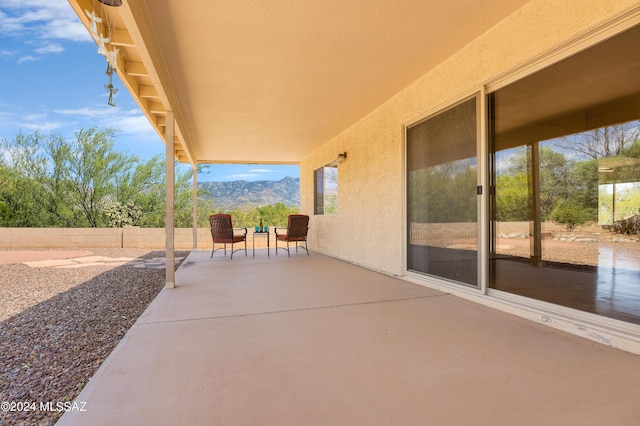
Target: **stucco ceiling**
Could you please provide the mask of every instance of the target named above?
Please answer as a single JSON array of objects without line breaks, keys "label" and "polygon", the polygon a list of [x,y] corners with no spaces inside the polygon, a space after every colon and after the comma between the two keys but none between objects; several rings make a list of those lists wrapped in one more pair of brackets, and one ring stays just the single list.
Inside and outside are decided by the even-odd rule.
[{"label": "stucco ceiling", "polygon": [[176,157],[183,162],[297,163],[442,61],[519,8],[529,0],[395,0],[304,0],[226,1],[204,0],[124,0],[121,7],[102,6],[97,0],[68,0],[87,28],[90,22],[83,10],[94,10],[105,16],[113,29],[112,44],[120,49],[118,74],[160,135],[164,135],[166,110],[174,111],[177,126]]}]

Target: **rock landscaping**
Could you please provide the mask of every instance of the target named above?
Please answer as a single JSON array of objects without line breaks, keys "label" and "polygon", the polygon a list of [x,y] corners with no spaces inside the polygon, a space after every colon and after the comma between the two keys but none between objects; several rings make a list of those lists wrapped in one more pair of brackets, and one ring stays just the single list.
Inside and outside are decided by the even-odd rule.
[{"label": "rock landscaping", "polygon": [[[74,400],[105,359],[164,286],[165,272],[163,261],[164,252],[139,249],[92,249],[93,256],[119,260],[115,262],[95,261],[82,265],[63,267],[38,267],[21,263],[0,264],[0,400],[3,404],[0,416],[0,425],[53,425]],[[189,252],[176,252],[177,260],[184,259]]]}]

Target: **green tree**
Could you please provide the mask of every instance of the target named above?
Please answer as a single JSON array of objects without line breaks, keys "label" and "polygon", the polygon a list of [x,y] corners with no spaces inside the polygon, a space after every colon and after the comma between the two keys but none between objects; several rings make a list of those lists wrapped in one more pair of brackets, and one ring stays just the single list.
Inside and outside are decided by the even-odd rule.
[{"label": "green tree", "polygon": [[429,167],[411,172],[409,179],[409,190],[411,194],[410,216],[412,222],[431,223],[472,222],[477,220],[476,165],[466,160],[462,160]]},{"label": "green tree", "polygon": [[556,144],[564,149],[572,151],[582,156],[582,158],[597,159],[617,156],[622,154],[632,146],[637,141],[640,136],[640,121],[636,120],[628,122],[599,128],[562,138]]},{"label": "green tree", "polygon": [[138,224],[143,214],[139,207],[132,203],[123,204],[116,201],[103,203],[103,211],[108,219],[108,225],[111,227],[116,227],[120,228],[126,226],[134,226]]},{"label": "green tree", "polygon": [[569,184],[571,189],[567,200],[574,204],[583,210],[586,221],[598,221],[598,201],[599,187],[598,164],[598,160],[587,160],[574,163],[569,172]]},{"label": "green tree", "polygon": [[262,218],[264,226],[279,226],[286,227],[288,215],[299,213],[299,209],[294,207],[287,207],[282,201],[275,204],[256,208],[259,218]]},{"label": "green tree", "polygon": [[[262,218],[264,226],[276,227],[274,226],[286,227],[289,214],[298,214],[300,210],[296,207],[289,207],[280,202],[272,205],[255,207],[251,206],[247,206],[242,208],[238,208],[230,211],[219,209],[211,213],[226,213],[231,215],[234,227],[245,227],[249,228],[257,226]],[[207,222],[206,226],[209,226]]]},{"label": "green tree", "polygon": [[501,174],[496,177],[496,221],[527,221],[530,219],[529,206],[529,199],[528,176],[522,173],[517,174]]},{"label": "green tree", "polygon": [[15,181],[11,176],[10,172],[4,162],[1,156],[0,158],[0,226],[7,227],[15,226],[15,219],[16,221],[15,213],[12,208],[14,205],[13,201],[15,190]]},{"label": "green tree", "polygon": [[633,215],[640,214],[640,183],[637,182],[632,184],[628,185],[629,186],[623,193],[619,199],[617,204],[617,208],[618,216],[622,218],[628,218]]},{"label": "green tree", "polygon": [[63,189],[67,189],[66,193],[60,192],[55,194],[56,198],[64,201],[63,207],[65,212],[70,212],[73,216],[73,222],[68,222],[66,226],[78,226],[99,227],[108,225],[102,210],[105,201],[117,190],[119,175],[127,175],[129,171],[138,160],[137,157],[114,151],[114,137],[116,130],[110,128],[101,129],[93,128],[76,132],[76,140],[71,142],[58,138],[51,138],[46,147],[48,153],[53,162],[55,171],[50,177],[59,181]]},{"label": "green tree", "polygon": [[[193,170],[189,168],[183,171],[176,167],[175,191],[174,212],[175,217],[174,222],[176,227],[193,227],[193,190],[192,186],[193,178]],[[198,208],[198,218],[202,217],[202,213],[208,211],[210,207],[209,204],[205,203],[202,197],[200,197],[197,204]]]},{"label": "green tree", "polygon": [[106,225],[102,207],[103,202],[113,194],[117,176],[126,172],[137,158],[113,151],[115,129],[91,129],[77,131],[75,140],[65,140],[62,136],[53,133],[46,137],[37,131],[25,136],[20,132],[12,142],[3,139],[2,144],[6,154],[6,162],[14,183],[11,203],[15,226],[32,226],[97,227]]},{"label": "green tree", "polygon": [[[166,215],[166,172],[164,159],[158,155],[143,163],[135,156],[114,151],[115,129],[92,129],[77,131],[75,140],[69,141],[54,133],[46,137],[37,132],[27,135],[19,133],[13,141],[2,139],[0,143],[5,155],[0,158],[0,225],[22,227],[117,227],[134,225],[145,227],[164,227]],[[193,223],[193,168],[175,163],[175,190],[174,207],[176,227],[191,227]],[[234,226],[256,226],[262,216],[265,226],[285,225],[288,214],[298,211],[279,203],[273,206],[251,207],[234,210]],[[209,227],[208,216],[213,210],[210,199],[204,191],[199,191],[197,218],[198,227]],[[202,172],[208,166],[200,164],[197,171]]]},{"label": "green tree", "polygon": [[[136,191],[130,195],[136,205],[140,207],[144,213],[140,225],[144,227],[164,227],[166,215],[166,187],[165,180],[166,174],[165,161],[159,156],[155,156],[149,162],[138,165],[132,177],[132,187]],[[193,227],[193,168],[174,163],[175,171],[174,198],[174,227]],[[212,210],[211,203],[205,193],[199,191],[197,203],[197,222],[199,227],[209,227],[208,216]],[[202,171],[200,165],[197,170]]]},{"label": "green tree", "polygon": [[[558,152],[549,146],[541,146],[539,150],[540,194],[540,207],[542,219],[545,220],[549,219],[550,214],[558,201],[569,197],[572,191],[571,182],[569,178],[572,164],[563,153]],[[513,175],[517,174],[532,175],[530,170],[531,166],[530,153],[526,151],[523,151],[513,157],[511,166],[508,168],[507,173]]]},{"label": "green tree", "polygon": [[630,144],[628,148],[627,148],[623,151],[622,155],[629,157],[638,158],[640,158],[640,140],[636,139],[633,143]]},{"label": "green tree", "polygon": [[[0,179],[3,185],[0,191],[0,221],[3,226],[30,227],[97,227],[133,225],[163,227],[165,219],[165,163],[159,155],[146,162],[142,162],[135,156],[114,151],[115,129],[91,129],[77,131],[75,140],[66,140],[59,135],[52,133],[47,138],[38,131],[25,136],[20,132],[13,141],[3,139],[0,144],[5,154],[0,160]],[[192,184],[193,172],[190,168],[176,167],[176,197],[175,208],[176,226],[192,226]],[[206,218],[211,206],[201,200],[198,211],[201,226],[208,226]]]},{"label": "green tree", "polygon": [[[542,146],[540,150],[540,205],[542,220],[554,219],[554,211],[561,201],[573,204],[575,208],[581,211],[580,218],[586,218],[593,221],[597,220],[598,198],[598,160],[571,161],[562,153],[555,151],[549,146]],[[496,176],[496,219],[502,221],[519,221],[530,220],[531,181],[528,180],[531,175],[529,154],[524,150],[511,158],[511,165]]]},{"label": "green tree", "polygon": [[[599,220],[600,223],[609,225],[616,221],[631,217],[639,212],[640,208],[640,183],[636,182],[617,185],[614,193],[613,185],[609,185],[607,189],[600,191],[600,196],[599,207],[600,205]],[[615,194],[615,219],[613,216],[613,209],[614,205],[613,200]]]},{"label": "green tree", "polygon": [[3,154],[1,161],[3,171],[2,200],[4,207],[4,226],[22,227],[27,226],[32,227],[45,226],[56,221],[47,211],[46,206],[45,189],[36,177],[42,175],[46,167],[46,160],[41,151],[42,135],[37,132],[29,135],[18,134],[12,142],[3,138],[0,142]]},{"label": "green tree", "polygon": [[590,220],[591,216],[588,211],[587,211],[580,206],[570,201],[561,200],[556,206],[550,215],[552,220],[565,226],[568,231],[572,231],[576,226],[581,225]]}]

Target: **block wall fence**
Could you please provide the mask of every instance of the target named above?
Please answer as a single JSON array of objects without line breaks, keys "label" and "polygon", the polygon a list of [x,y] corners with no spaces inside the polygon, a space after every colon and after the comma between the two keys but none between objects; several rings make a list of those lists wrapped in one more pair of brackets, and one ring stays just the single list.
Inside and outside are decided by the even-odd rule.
[{"label": "block wall fence", "polygon": [[[0,249],[58,248],[131,248],[164,249],[166,236],[164,228],[150,228],[126,227],[124,228],[0,228]],[[193,249],[193,228],[175,228],[175,249],[188,250]],[[197,234],[197,249],[212,249],[212,241],[209,228],[199,228]],[[255,238],[255,248],[266,248],[266,238]],[[252,248],[252,229],[248,229],[247,238],[247,248]],[[274,237],[271,233],[271,245],[275,246]]]}]

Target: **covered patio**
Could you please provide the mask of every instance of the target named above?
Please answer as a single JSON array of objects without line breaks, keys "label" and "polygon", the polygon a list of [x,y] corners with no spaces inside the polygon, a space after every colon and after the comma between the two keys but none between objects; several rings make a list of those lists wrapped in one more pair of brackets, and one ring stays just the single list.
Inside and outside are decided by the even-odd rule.
[{"label": "covered patio", "polygon": [[[107,74],[117,76],[166,145],[166,253],[171,258],[176,247],[174,223],[174,161],[192,165],[196,194],[199,165],[221,163],[264,164],[298,164],[300,172],[300,213],[310,217],[309,248],[315,252],[424,285],[634,353],[640,353],[640,327],[635,320],[640,300],[635,282],[617,298],[607,293],[617,275],[635,277],[640,266],[636,256],[594,286],[577,274],[560,285],[589,293],[588,302],[614,306],[607,311],[574,308],[582,295],[573,292],[568,302],[512,292],[496,283],[497,229],[498,167],[491,167],[492,157],[512,158],[510,149],[543,143],[547,137],[565,137],[623,123],[639,124],[640,87],[637,82],[640,60],[635,48],[640,40],[640,2],[636,0],[599,1],[507,0],[441,2],[417,0],[360,2],[356,1],[269,1],[67,0],[107,60]],[[533,203],[527,215],[508,217],[508,222],[528,220],[538,224],[524,235],[535,242],[523,258],[539,266],[547,249],[543,242],[542,203]],[[592,213],[598,207],[594,190],[581,199]],[[165,287],[179,289],[182,284],[169,267]],[[193,246],[198,248],[197,199],[194,195]],[[420,241],[412,240],[412,228],[433,229]],[[543,191],[542,184],[518,188],[519,195]],[[607,268],[606,258],[596,265],[586,265],[580,256],[578,266]],[[554,206],[564,200],[550,188]],[[532,286],[545,287],[541,277]],[[615,244],[639,244],[637,239]],[[532,149],[531,159],[543,154]],[[624,314],[630,306],[632,321]]]},{"label": "covered patio", "polygon": [[316,253],[267,257],[266,250],[259,250],[254,258],[238,253],[232,261],[218,252],[211,260],[209,251],[193,251],[175,274],[180,286],[163,290],[111,354],[75,401],[86,403],[84,412],[69,412],[60,419],[59,425],[167,424],[216,425],[294,425],[451,424],[532,425],[637,424],[640,414],[636,390],[640,385],[640,357],[447,294]]},{"label": "covered patio", "polygon": [[[502,91],[610,40],[630,40],[635,47],[640,23],[640,5],[637,0],[599,1],[508,0],[439,2],[431,1],[232,2],[147,0],[68,0],[124,85],[166,145],[166,163],[185,162],[194,168],[196,193],[198,165],[216,163],[298,164],[300,168],[300,212],[310,216],[309,246],[312,255],[226,257],[197,250],[197,223],[194,197],[194,250],[175,275],[167,268],[166,286],[75,400],[86,403],[86,411],[66,413],[59,424],[493,424],[638,424],[640,409],[636,393],[640,380],[640,325],[491,289],[492,187],[490,166],[492,99]],[[469,255],[467,280],[461,279],[461,264],[448,263],[449,276],[411,265],[411,229],[416,223],[441,225],[424,245]],[[640,96],[635,85],[615,90],[605,83],[603,95],[581,105],[604,126],[614,122],[601,100],[615,101],[628,120],[636,120]],[[468,163],[463,186],[427,186],[428,180],[410,187],[411,160],[416,158],[415,176],[428,176],[429,168]],[[468,216],[428,218],[433,195],[444,195],[438,206],[448,207],[455,194],[463,195]],[[169,264],[175,248],[173,224],[173,167],[167,167],[166,250]],[[338,210],[324,211],[324,189],[335,185]],[[604,81],[636,81],[615,76],[621,68],[637,71],[618,61]],[[601,91],[593,89],[562,94],[570,102]],[[432,259],[420,246],[415,257],[421,262]],[[446,130],[442,139],[430,137],[431,127]],[[334,168],[335,182],[321,178],[327,168]],[[547,83],[536,86],[535,95],[548,93]],[[572,279],[567,284],[581,289],[586,280]],[[637,59],[633,49],[622,48],[623,56]],[[569,82],[584,69],[578,67],[565,77]],[[515,110],[530,111],[517,96]],[[543,112],[553,117],[571,108]],[[638,292],[635,288],[630,297],[635,310]],[[465,117],[467,126],[460,130],[458,117]]]}]

